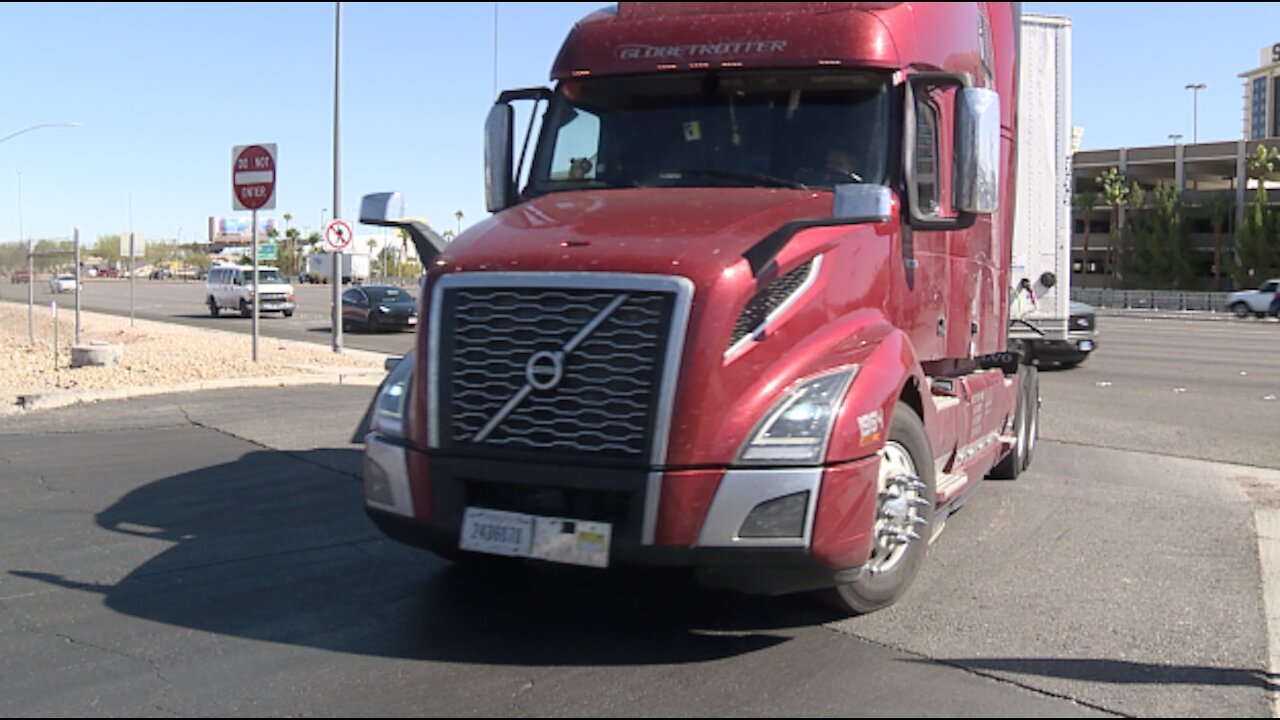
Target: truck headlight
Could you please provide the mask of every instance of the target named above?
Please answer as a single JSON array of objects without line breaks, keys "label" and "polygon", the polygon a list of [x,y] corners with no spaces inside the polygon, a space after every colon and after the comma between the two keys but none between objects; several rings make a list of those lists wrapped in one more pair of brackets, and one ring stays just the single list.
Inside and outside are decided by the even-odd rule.
[{"label": "truck headlight", "polygon": [[375,400],[373,416],[370,425],[372,430],[393,437],[403,439],[405,435],[404,424],[404,414],[411,387],[414,358],[412,350],[396,366],[384,381]]},{"label": "truck headlight", "polygon": [[739,456],[740,461],[755,463],[777,464],[814,463],[822,461],[837,409],[857,371],[857,366],[847,366],[800,381],[781,398],[758,425]]}]

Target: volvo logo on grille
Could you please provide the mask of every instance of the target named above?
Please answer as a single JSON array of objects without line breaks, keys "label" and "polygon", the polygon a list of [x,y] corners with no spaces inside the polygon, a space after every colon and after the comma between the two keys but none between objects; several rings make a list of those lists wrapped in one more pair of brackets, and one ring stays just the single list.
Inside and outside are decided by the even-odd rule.
[{"label": "volvo logo on grille", "polygon": [[563,352],[540,351],[532,356],[526,364],[525,375],[528,384],[536,390],[543,391],[549,390],[557,386],[563,378]]},{"label": "volvo logo on grille", "polygon": [[556,387],[563,378],[565,358],[570,355],[628,300],[628,295],[624,293],[616,296],[602,309],[558,351],[540,351],[531,356],[525,367],[525,384],[509,399],[473,438],[472,442],[484,442],[497,427],[535,390],[546,391]]}]

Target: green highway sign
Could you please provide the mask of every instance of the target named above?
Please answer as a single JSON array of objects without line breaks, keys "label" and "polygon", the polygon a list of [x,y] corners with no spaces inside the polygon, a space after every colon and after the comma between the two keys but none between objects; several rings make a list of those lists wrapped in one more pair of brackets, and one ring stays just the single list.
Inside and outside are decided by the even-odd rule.
[{"label": "green highway sign", "polygon": [[258,261],[278,261],[277,244],[273,243],[260,243],[258,247]]}]

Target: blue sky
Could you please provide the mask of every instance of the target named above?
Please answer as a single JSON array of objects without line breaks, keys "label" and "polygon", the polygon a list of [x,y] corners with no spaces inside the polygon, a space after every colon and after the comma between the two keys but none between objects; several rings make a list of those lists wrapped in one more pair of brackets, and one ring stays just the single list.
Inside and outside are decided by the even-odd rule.
[{"label": "blue sky", "polygon": [[[295,224],[311,231],[332,208],[333,3],[173,4],[3,4],[0,13],[6,39],[0,50],[0,137],[39,123],[80,122],[80,128],[45,127],[0,143],[0,242],[11,241],[25,237],[67,237],[77,225],[86,241],[132,228],[150,238],[203,239],[209,215],[231,216],[230,157],[233,145],[267,142],[279,144],[277,217],[289,211]],[[352,218],[364,193],[394,189],[404,191],[410,215],[425,216],[438,231],[456,227],[455,210],[464,211],[463,228],[483,217],[482,124],[494,97],[493,3],[347,3],[343,10],[342,216]],[[1242,127],[1241,73],[1257,66],[1259,49],[1280,41],[1280,3],[1024,3],[1026,11],[1069,15],[1073,21],[1074,124],[1085,128],[1084,148],[1163,144],[1171,132],[1191,137],[1192,99],[1186,83],[1207,83],[1199,98],[1200,141],[1236,139]],[[560,42],[574,21],[605,3],[498,3],[497,88],[544,85]]]}]

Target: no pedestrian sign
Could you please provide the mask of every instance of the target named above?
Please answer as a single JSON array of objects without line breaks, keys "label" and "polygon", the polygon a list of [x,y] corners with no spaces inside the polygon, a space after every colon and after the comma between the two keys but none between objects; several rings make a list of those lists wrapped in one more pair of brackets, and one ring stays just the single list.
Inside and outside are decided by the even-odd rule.
[{"label": "no pedestrian sign", "polygon": [[273,143],[255,145],[235,146],[232,153],[233,161],[232,175],[233,183],[233,209],[238,210],[275,209],[276,169],[277,145]]},{"label": "no pedestrian sign", "polygon": [[346,248],[350,243],[353,237],[352,228],[348,222],[339,219],[330,221],[327,225],[324,232],[324,237],[327,245],[331,251],[339,252]]}]

